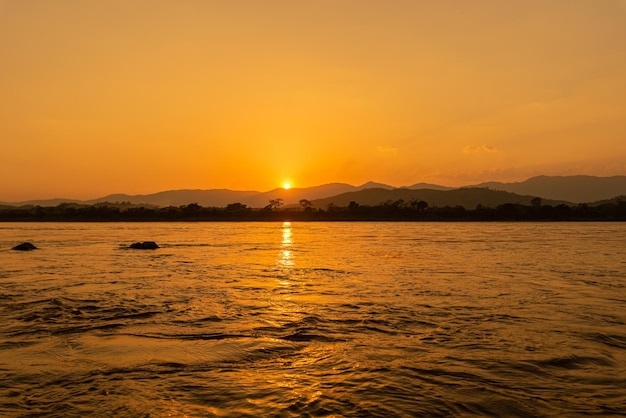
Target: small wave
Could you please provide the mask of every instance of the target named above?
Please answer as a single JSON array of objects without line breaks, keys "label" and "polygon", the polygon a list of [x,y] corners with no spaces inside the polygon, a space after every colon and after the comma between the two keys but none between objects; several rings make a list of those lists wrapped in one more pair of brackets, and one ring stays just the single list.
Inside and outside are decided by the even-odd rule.
[{"label": "small wave", "polygon": [[598,342],[613,347],[622,349],[626,349],[626,336],[618,335],[608,335],[600,333],[590,333],[584,335],[584,338],[591,341]]},{"label": "small wave", "polygon": [[79,333],[81,334],[93,331],[105,331],[117,329],[121,328],[126,325],[122,323],[114,323],[112,324],[107,324],[87,326],[79,326],[63,328],[51,331],[51,335],[63,335]]},{"label": "small wave", "polygon": [[333,338],[327,336],[309,333],[305,331],[298,331],[292,334],[280,337],[278,338],[286,341],[303,342],[309,342],[313,341],[328,342],[336,342],[345,341],[345,340]]},{"label": "small wave", "polygon": [[216,243],[177,243],[173,244],[167,244],[159,245],[165,248],[171,247],[172,248],[192,248],[211,247],[218,248],[227,247],[231,247],[236,246],[235,244],[223,243],[220,244]]},{"label": "small wave", "polygon": [[223,319],[215,315],[211,315],[213,316],[209,316],[192,320],[184,319],[186,320],[178,320],[172,321],[173,323],[186,325],[195,324],[208,323],[217,322],[221,322],[224,320]]},{"label": "small wave", "polygon": [[308,270],[315,272],[334,273],[343,275],[355,274],[357,273],[341,269],[323,268],[312,268]]},{"label": "small wave", "polygon": [[557,357],[545,360],[537,361],[533,363],[541,367],[548,367],[568,369],[578,369],[583,368],[589,365],[610,367],[614,365],[614,362],[604,358],[587,356],[579,356],[571,355],[573,356]]},{"label": "small wave", "polygon": [[136,337],[157,339],[170,340],[180,340],[184,341],[199,340],[220,340],[227,339],[250,338],[250,335],[239,334],[217,333],[209,333],[187,334],[159,334],[153,333],[143,334],[129,333],[127,334],[118,334],[121,335],[126,335]]},{"label": "small wave", "polygon": [[22,348],[34,345],[38,343],[39,342],[33,341],[18,341],[20,342],[12,341],[5,341],[1,343],[0,344],[0,351],[5,350],[10,350],[18,348]]}]

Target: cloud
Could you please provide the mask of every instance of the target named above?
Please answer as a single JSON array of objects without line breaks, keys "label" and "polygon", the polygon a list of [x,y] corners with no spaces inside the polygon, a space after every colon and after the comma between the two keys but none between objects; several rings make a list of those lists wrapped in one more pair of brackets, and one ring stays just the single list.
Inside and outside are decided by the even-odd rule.
[{"label": "cloud", "polygon": [[398,155],[398,149],[394,147],[388,146],[378,146],[377,148],[378,152],[386,156],[394,156]]},{"label": "cloud", "polygon": [[480,152],[491,153],[497,152],[499,151],[495,148],[487,144],[483,144],[479,146],[475,145],[470,145],[466,146],[463,150],[463,153],[476,153]]}]

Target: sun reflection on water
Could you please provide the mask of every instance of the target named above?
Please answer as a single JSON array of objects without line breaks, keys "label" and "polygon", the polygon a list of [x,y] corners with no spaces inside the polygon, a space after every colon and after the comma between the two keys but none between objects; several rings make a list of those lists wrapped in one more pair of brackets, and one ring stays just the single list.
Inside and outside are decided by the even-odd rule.
[{"label": "sun reflection on water", "polygon": [[282,226],[282,234],[281,249],[278,261],[277,262],[279,266],[285,269],[289,269],[294,267],[294,259],[293,254],[291,248],[293,244],[292,236],[291,223],[289,222],[284,222]]},{"label": "sun reflection on water", "polygon": [[[276,261],[278,284],[273,302],[276,315],[272,318],[277,326],[283,330],[281,334],[317,334],[315,327],[305,323],[305,310],[298,296],[302,295],[301,281],[302,277],[298,275],[295,263],[294,249],[296,248],[292,233],[292,224],[287,221],[282,223],[282,238],[280,242],[280,248]],[[277,390],[282,393],[293,402],[300,405],[313,405],[325,395],[321,389],[323,382],[315,376],[316,364],[327,357],[336,348],[330,344],[316,344],[298,349],[299,354],[296,360],[290,356],[276,361],[282,365],[280,370],[271,381],[277,386]],[[279,344],[285,343],[281,340],[275,341]]]}]

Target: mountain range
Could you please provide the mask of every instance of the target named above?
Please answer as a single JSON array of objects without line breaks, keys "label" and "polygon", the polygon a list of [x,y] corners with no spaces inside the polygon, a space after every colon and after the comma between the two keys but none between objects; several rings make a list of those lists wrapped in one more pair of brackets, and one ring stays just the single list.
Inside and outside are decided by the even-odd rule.
[{"label": "mountain range", "polygon": [[408,202],[413,199],[424,200],[431,206],[461,206],[472,208],[479,204],[492,207],[505,203],[529,204],[534,197],[540,197],[548,204],[571,203],[589,203],[609,199],[626,194],[626,176],[600,177],[578,175],[580,176],[540,176],[531,178],[525,181],[512,183],[490,182],[456,188],[424,183],[398,188],[386,184],[370,182],[358,186],[342,183],[332,183],[308,188],[276,189],[265,192],[251,191],[239,191],[223,189],[199,190],[174,190],[142,195],[113,194],[96,199],[83,201],[64,199],[37,200],[21,202],[0,202],[3,206],[22,206],[26,205],[55,206],[62,203],[93,204],[105,202],[115,203],[124,202],[162,207],[187,205],[193,202],[206,207],[223,207],[232,203],[240,203],[256,208],[265,207],[271,199],[281,199],[284,206],[297,205],[302,198],[310,201],[313,207],[325,208],[330,204],[345,206],[353,201],[362,205],[375,205],[380,203],[402,199]]}]

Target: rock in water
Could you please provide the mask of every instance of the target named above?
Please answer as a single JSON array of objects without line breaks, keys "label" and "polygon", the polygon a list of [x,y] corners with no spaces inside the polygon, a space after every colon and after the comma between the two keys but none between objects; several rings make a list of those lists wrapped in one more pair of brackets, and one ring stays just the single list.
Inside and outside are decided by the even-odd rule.
[{"label": "rock in water", "polygon": [[130,248],[137,249],[154,249],[161,248],[153,241],[147,241],[143,242],[137,242],[130,245]]},{"label": "rock in water", "polygon": [[29,242],[25,242],[23,243],[18,245],[12,248],[13,250],[22,251],[28,251],[33,250],[38,248],[31,243]]}]

